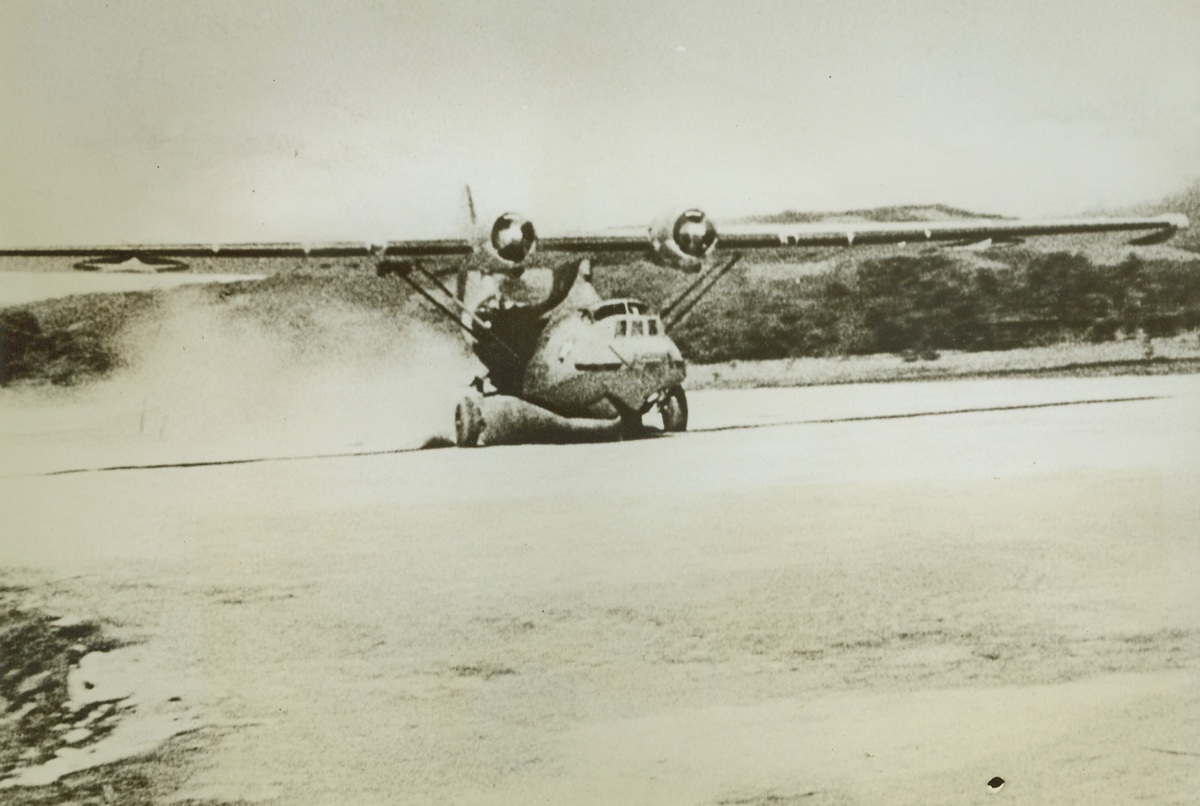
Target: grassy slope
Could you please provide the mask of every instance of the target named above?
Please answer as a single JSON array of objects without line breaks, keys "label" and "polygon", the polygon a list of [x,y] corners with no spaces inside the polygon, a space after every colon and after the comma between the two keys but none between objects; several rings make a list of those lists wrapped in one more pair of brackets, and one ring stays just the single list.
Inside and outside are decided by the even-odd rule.
[{"label": "grassy slope", "polygon": [[79,295],[0,310],[3,325],[3,375],[6,383],[72,385],[102,377],[128,364],[132,348],[130,340],[133,331],[149,331],[183,310],[207,309],[231,324],[240,322],[268,331],[300,352],[324,339],[337,338],[330,329],[377,323],[381,320],[395,322],[397,334],[408,324],[421,323],[449,333],[455,329],[427,307],[400,282],[381,280],[356,267],[331,264],[328,268],[291,268],[258,281],[192,286],[165,291]]},{"label": "grassy slope", "polygon": [[[1146,260],[1137,266],[1097,265],[1083,256],[1018,249],[994,249],[983,252],[940,252],[884,257],[886,251],[862,250],[818,253],[818,265],[780,263],[770,254],[737,266],[673,333],[688,359],[703,362],[950,350],[993,350],[1089,338],[1106,341],[1121,328],[1151,327],[1160,336],[1193,326],[1200,306],[1200,258]],[[688,279],[639,265],[597,272],[602,293],[625,293],[657,304],[685,285]]]},{"label": "grassy slope", "polygon": [[68,385],[90,377],[102,376],[121,366],[124,360],[120,346],[120,335],[136,321],[153,314],[162,301],[159,294],[137,293],[80,295],[0,310],[0,386],[19,380],[34,379],[61,385]]}]

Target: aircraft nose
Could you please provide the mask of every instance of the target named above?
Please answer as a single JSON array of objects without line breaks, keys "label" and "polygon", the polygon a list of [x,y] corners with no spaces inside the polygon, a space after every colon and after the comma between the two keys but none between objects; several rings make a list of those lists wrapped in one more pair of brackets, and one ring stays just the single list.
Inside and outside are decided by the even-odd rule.
[{"label": "aircraft nose", "polygon": [[648,368],[660,366],[667,367],[674,367],[683,363],[678,350],[670,340],[664,337],[652,337],[647,339],[645,343],[627,351],[629,363],[641,368]]}]

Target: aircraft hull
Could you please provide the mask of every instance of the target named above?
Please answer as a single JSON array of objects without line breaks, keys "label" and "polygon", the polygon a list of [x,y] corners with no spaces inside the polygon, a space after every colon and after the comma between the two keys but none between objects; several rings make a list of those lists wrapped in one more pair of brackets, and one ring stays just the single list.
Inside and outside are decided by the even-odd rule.
[{"label": "aircraft hull", "polygon": [[618,363],[609,367],[575,370],[556,382],[539,389],[533,389],[526,395],[529,400],[565,417],[613,419],[643,413],[652,399],[683,382],[685,375],[682,363],[657,362],[653,364],[634,364],[628,367]]},{"label": "aircraft hull", "polygon": [[621,339],[616,347],[607,330],[592,326],[576,312],[569,312],[545,329],[525,374],[522,397],[564,417],[613,419],[643,413],[652,399],[683,383],[686,375],[685,362],[673,342],[664,335]]}]

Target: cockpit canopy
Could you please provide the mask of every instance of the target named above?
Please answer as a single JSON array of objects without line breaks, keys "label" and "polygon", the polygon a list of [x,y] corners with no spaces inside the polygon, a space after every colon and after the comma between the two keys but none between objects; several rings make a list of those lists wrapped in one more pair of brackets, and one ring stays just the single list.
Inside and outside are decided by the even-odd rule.
[{"label": "cockpit canopy", "polygon": [[612,320],[612,335],[617,338],[626,337],[655,336],[664,335],[665,330],[659,317],[644,303],[631,299],[609,300],[597,304],[585,312],[594,323],[603,320]]},{"label": "cockpit canopy", "polygon": [[637,316],[646,315],[650,313],[649,307],[640,301],[632,299],[622,299],[618,300],[606,300],[593,306],[588,310],[593,321],[599,321],[614,316],[632,315]]}]

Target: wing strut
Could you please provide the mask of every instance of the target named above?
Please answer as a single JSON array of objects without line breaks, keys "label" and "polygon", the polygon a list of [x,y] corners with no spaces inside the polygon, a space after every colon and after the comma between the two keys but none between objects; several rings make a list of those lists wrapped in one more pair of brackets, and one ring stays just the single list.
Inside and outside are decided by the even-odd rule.
[{"label": "wing strut", "polygon": [[742,259],[740,252],[723,264],[715,264],[705,270],[686,288],[671,299],[659,312],[665,328],[669,330],[685,321],[694,307],[711,289],[716,283]]},{"label": "wing strut", "polygon": [[[491,331],[489,325],[466,307],[436,276],[419,264],[406,261],[382,260],[378,263],[377,275],[381,277],[397,276],[474,338],[487,340],[499,346],[516,360],[520,360],[515,350]],[[414,271],[420,273],[436,286],[455,307],[450,306],[437,298],[411,276]],[[467,315],[474,326],[469,325],[457,314],[460,312]]]}]

